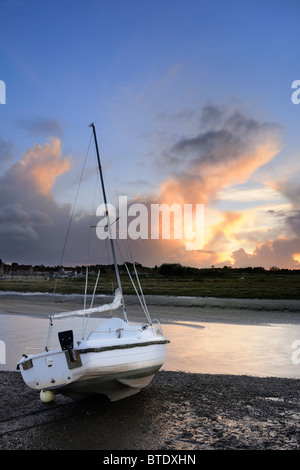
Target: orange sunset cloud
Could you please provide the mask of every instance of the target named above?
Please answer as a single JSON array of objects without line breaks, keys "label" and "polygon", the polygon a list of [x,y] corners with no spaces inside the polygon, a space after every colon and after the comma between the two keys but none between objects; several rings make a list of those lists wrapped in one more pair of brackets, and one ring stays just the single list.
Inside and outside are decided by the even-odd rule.
[{"label": "orange sunset cloud", "polygon": [[[156,193],[146,199],[147,204],[166,204],[170,207],[175,204],[180,205],[183,210],[184,204],[204,204],[204,243],[192,250],[186,250],[186,244],[191,241],[184,230],[182,239],[161,241],[148,240],[139,244],[140,257],[146,258],[141,248],[146,245],[150,264],[154,262],[159,264],[161,260],[195,266],[227,265],[238,266],[250,265],[295,267],[299,266],[300,241],[298,237],[300,222],[300,212],[287,202],[282,191],[270,190],[272,175],[264,166],[271,162],[281,151],[282,128],[275,123],[260,122],[248,117],[234,109],[224,109],[208,105],[199,118],[200,130],[195,136],[182,137],[174,144],[174,138],[169,140],[169,148],[160,148],[158,160],[163,170],[168,172]],[[298,197],[299,191],[293,191],[293,201]],[[289,194],[287,184],[284,191]]]},{"label": "orange sunset cloud", "polygon": [[[246,182],[256,170],[273,159],[276,154],[280,151],[280,147],[276,139],[270,139],[262,145],[259,145],[245,154],[239,155],[237,159],[229,159],[207,160],[192,161],[189,165],[186,171],[163,182],[160,189],[160,201],[168,204],[177,203],[198,203],[206,204],[212,202],[216,196],[216,194],[226,186],[234,184]],[[226,155],[226,147],[223,150]]]},{"label": "orange sunset cloud", "polygon": [[21,183],[29,185],[38,192],[44,195],[48,195],[58,176],[64,173],[70,169],[70,160],[66,158],[62,159],[61,142],[59,138],[50,138],[48,142],[42,145],[36,143],[33,147],[25,152],[22,159],[13,165],[9,171],[10,175],[17,179]]},{"label": "orange sunset cloud", "polygon": [[[178,175],[174,175],[162,183],[160,189],[159,202],[171,205],[175,203],[184,204],[205,204],[205,218],[216,200],[218,192],[224,188],[239,183],[244,183],[262,166],[272,160],[280,150],[280,146],[276,134],[267,133],[266,140],[262,143],[262,136],[259,136],[258,142],[251,142],[251,146],[242,148],[231,141],[227,144],[214,148],[210,158],[188,158],[184,171]],[[247,222],[241,212],[228,211],[224,213],[215,213],[210,222],[210,226],[206,228],[203,250],[186,255],[187,259],[195,262],[195,259],[205,261],[209,258],[215,263],[228,260],[236,244],[232,243],[235,238],[235,234],[241,231]],[[178,245],[186,242],[178,240]]]}]

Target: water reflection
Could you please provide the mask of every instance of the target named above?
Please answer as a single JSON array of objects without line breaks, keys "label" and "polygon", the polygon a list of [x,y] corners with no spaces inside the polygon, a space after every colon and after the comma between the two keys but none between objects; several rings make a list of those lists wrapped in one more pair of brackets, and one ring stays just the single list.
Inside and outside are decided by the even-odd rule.
[{"label": "water reflection", "polygon": [[[26,348],[30,348],[30,353],[37,353],[44,349],[47,343],[49,320],[45,319],[19,315],[0,315],[0,339],[5,342],[6,348],[6,364],[0,364],[0,370],[15,370],[17,362],[19,361]],[[75,343],[82,338],[82,333],[84,326],[82,318],[73,318],[70,325],[70,319],[63,319],[55,322],[51,331],[51,338],[50,347],[53,348],[59,347],[58,335],[58,331],[63,331],[67,329],[73,329],[74,333],[74,341]],[[90,327],[94,328],[99,325],[99,320],[92,318],[89,322]]]},{"label": "water reflection", "polygon": [[[212,323],[179,322],[177,323],[163,325],[164,334],[171,340],[168,350],[167,358],[163,367],[164,370],[179,370],[200,373],[240,374],[258,376],[271,376],[300,378],[300,365],[292,364],[292,343],[296,340],[300,340],[300,327],[296,325],[243,325]],[[48,320],[15,315],[0,315],[0,339],[6,343],[6,364],[0,364],[0,370],[15,370],[16,364],[27,346],[44,348],[46,343],[48,327]],[[74,319],[73,327],[78,340],[80,339],[82,330],[82,319]],[[67,320],[60,320],[57,327],[57,331],[69,328],[70,324]],[[100,322],[96,319],[90,319],[94,328]],[[57,339],[57,332],[53,331],[53,339]]]},{"label": "water reflection", "polygon": [[164,330],[172,341],[170,345],[164,368],[168,370],[183,370],[191,372],[222,374],[239,374],[258,376],[271,376],[300,378],[300,366],[293,364],[292,359],[293,350],[291,345],[295,339],[300,339],[300,327],[296,325],[243,325],[212,323],[201,324],[206,328],[195,328],[194,322],[188,327],[173,325],[165,325]]}]

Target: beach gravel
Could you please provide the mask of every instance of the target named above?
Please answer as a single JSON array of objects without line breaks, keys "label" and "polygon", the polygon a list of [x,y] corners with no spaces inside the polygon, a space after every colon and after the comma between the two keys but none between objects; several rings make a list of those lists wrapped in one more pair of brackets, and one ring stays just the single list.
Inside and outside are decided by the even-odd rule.
[{"label": "beach gravel", "polygon": [[118,402],[110,403],[99,396],[89,400],[73,401],[58,394],[54,402],[42,403],[39,398],[39,393],[28,388],[24,383],[19,372],[0,371],[0,391],[1,397],[0,420],[0,450],[7,450],[149,450],[293,450],[300,449],[300,414],[299,379],[273,378],[264,378],[245,376],[196,374],[192,373],[160,371],[149,386],[137,394]]}]

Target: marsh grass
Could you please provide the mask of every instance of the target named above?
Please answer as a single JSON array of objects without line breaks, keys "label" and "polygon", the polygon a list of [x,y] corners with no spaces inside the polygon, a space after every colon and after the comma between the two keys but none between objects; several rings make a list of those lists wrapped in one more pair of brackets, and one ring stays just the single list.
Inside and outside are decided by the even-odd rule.
[{"label": "marsh grass", "polygon": [[[280,273],[274,273],[267,271],[260,273],[241,273],[234,270],[230,272],[206,270],[207,272],[198,277],[190,276],[185,277],[175,276],[164,276],[152,275],[140,276],[144,294],[151,295],[190,296],[228,298],[293,299],[300,299],[300,272]],[[85,287],[85,278],[63,278],[56,281],[52,279],[42,279],[32,278],[0,280],[0,291],[29,292],[53,292],[56,284],[56,292],[64,294],[78,293],[83,295]],[[117,286],[113,274],[102,274],[96,293],[111,294]],[[124,294],[134,294],[134,290],[127,275],[121,275],[123,290]],[[91,277],[89,281],[88,290],[89,295],[93,292],[95,278]]]}]

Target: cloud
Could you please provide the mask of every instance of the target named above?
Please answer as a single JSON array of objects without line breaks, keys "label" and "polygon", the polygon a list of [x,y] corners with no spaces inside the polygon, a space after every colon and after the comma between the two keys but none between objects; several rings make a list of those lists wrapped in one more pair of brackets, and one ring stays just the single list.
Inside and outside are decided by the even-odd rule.
[{"label": "cloud", "polygon": [[60,139],[52,137],[43,145],[35,143],[33,148],[26,151],[21,160],[13,164],[0,179],[0,184],[3,188],[4,185],[8,186],[15,185],[22,187],[23,191],[35,192],[43,194],[48,194],[53,186],[57,177],[67,171],[70,167],[70,159],[61,157],[61,143]]},{"label": "cloud", "polygon": [[18,118],[16,121],[18,126],[26,130],[30,135],[37,136],[43,136],[43,137],[51,135],[52,136],[62,137],[63,133],[63,129],[59,121],[55,119],[46,118],[40,117],[34,118]]},{"label": "cloud", "polygon": [[215,200],[219,191],[226,186],[245,182],[252,176],[255,171],[273,159],[276,154],[280,151],[281,129],[276,123],[261,123],[245,116],[235,110],[230,112],[211,105],[204,108],[200,122],[206,130],[190,137],[183,137],[179,140],[167,151],[163,153],[164,162],[172,168],[176,160],[178,171],[162,183],[160,199],[164,201],[175,200],[179,202],[197,202],[206,204]]},{"label": "cloud", "polygon": [[14,243],[24,242],[31,241],[37,241],[39,237],[37,233],[34,228],[30,226],[24,227],[22,227],[16,224],[9,224],[11,225],[4,226],[0,226],[0,239],[3,238],[9,238],[9,239],[14,241]]},{"label": "cloud", "polygon": [[[206,105],[202,110],[199,116],[199,109],[193,112],[186,110],[180,115],[180,119],[192,119],[190,136],[187,125],[183,126],[186,132],[179,138],[164,136],[160,143],[168,143],[168,147],[159,147],[159,155],[156,160],[163,166],[162,176],[168,174],[162,182],[158,192],[147,200],[147,204],[155,203],[180,204],[205,204],[205,218],[207,226],[205,232],[205,244],[203,249],[187,253],[182,250],[185,244],[185,239],[172,244],[173,252],[182,260],[194,265],[209,265],[224,262],[228,263],[232,252],[239,243],[238,239],[243,229],[245,237],[250,229],[247,225],[255,218],[254,213],[229,210],[224,212],[213,209],[215,204],[225,191],[232,189],[237,185],[241,186],[253,178],[254,174],[273,159],[281,150],[282,128],[275,123],[263,122],[250,118],[235,108],[223,108],[212,105]],[[149,247],[155,248],[160,255],[172,258],[172,253],[165,248],[164,253],[159,252],[158,245],[151,244],[147,241]],[[262,190],[259,196],[251,195],[254,205],[258,197],[265,196]],[[276,191],[269,190],[267,198],[275,197]],[[195,132],[195,119],[198,113],[198,130]],[[265,237],[267,229],[263,229]]]},{"label": "cloud", "polygon": [[231,254],[234,260],[234,266],[240,267],[255,266],[261,266],[267,268],[274,266],[290,269],[293,268],[300,268],[300,262],[296,259],[295,255],[300,253],[300,238],[287,239],[279,239],[267,241],[258,245],[252,253],[247,253],[242,247]]},{"label": "cloud", "polygon": [[53,221],[50,216],[46,212],[42,212],[38,210],[32,209],[25,211],[21,203],[14,203],[12,204],[8,204],[4,206],[0,207],[0,224],[1,226],[9,224],[13,221],[14,223],[25,227],[29,225],[36,225],[49,226],[53,225]]},{"label": "cloud", "polygon": [[230,238],[235,230],[236,226],[239,226],[241,220],[244,214],[237,212],[232,211],[228,211],[223,214],[223,219],[219,222],[212,226],[211,230],[212,234],[210,240],[206,243],[207,249],[208,247],[212,250],[219,251],[225,251],[225,247],[227,242]]},{"label": "cloud", "polygon": [[284,195],[292,204],[294,208],[296,208],[300,209],[300,186],[298,182],[295,182],[290,179],[292,178],[285,178],[287,179],[277,181],[273,183],[273,184],[277,191]]},{"label": "cloud", "polygon": [[[52,138],[42,145],[36,143],[33,147],[25,152],[20,160],[12,164],[0,177],[0,238],[1,256],[6,262],[13,261],[31,263],[45,263],[52,260],[58,260],[70,215],[70,205],[59,205],[55,200],[52,189],[57,178],[69,170],[71,164],[70,157],[63,157],[61,143],[58,138]],[[0,146],[0,151],[4,148]]]},{"label": "cloud", "polygon": [[7,163],[8,163],[12,160],[13,154],[13,144],[5,141],[0,137],[0,170],[6,167]]},{"label": "cloud", "polygon": [[256,202],[271,201],[275,201],[280,198],[280,194],[276,191],[270,187],[264,187],[257,187],[249,189],[238,189],[235,187],[230,188],[226,188],[218,193],[218,198],[224,201],[235,201],[251,203]]},{"label": "cloud", "polygon": [[285,218],[285,222],[289,229],[296,235],[300,234],[300,210],[294,210],[287,214]]}]

